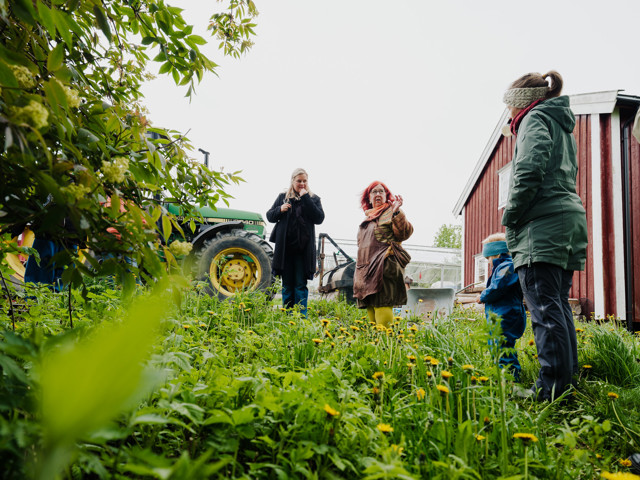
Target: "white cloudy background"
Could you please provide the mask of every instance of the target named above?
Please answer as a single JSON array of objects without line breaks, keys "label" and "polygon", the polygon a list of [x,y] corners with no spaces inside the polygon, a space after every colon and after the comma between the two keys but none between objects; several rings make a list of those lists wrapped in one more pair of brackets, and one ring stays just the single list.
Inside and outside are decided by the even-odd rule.
[{"label": "white cloudy background", "polygon": [[[299,166],[308,170],[311,189],[322,197],[326,219],[318,230],[337,238],[354,239],[362,213],[359,207],[359,193],[375,178],[383,181],[406,200],[404,209],[416,230],[410,244],[431,245],[439,225],[458,222],[451,213],[503,110],[501,95],[510,82],[525,72],[557,69],[564,77],[566,94],[622,89],[628,94],[640,95],[640,4],[637,0],[569,1],[458,0],[454,1],[400,0],[256,0],[258,11],[255,45],[241,60],[223,57],[214,38],[202,50],[219,65],[218,76],[209,75],[199,86],[191,104],[184,97],[185,89],[176,87],[169,78],[160,77],[144,87],[152,124],[188,133],[194,147],[210,151],[212,169],[241,170],[246,183],[230,188],[231,207],[265,213],[279,192],[288,186],[291,171]],[[209,17],[221,4],[208,0],[169,0],[170,4],[184,8],[184,17],[195,26],[195,32],[209,39],[206,29]],[[203,158],[196,150],[194,158]]]}]

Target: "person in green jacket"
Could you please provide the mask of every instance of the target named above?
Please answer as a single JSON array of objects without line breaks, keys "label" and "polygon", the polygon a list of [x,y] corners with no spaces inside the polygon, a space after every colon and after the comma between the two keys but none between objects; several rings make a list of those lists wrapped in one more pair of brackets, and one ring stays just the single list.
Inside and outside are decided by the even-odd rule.
[{"label": "person in green jacket", "polygon": [[506,228],[507,242],[529,311],[540,364],[539,375],[532,390],[525,392],[540,400],[552,400],[563,394],[572,384],[578,369],[576,334],[569,297],[574,271],[584,269],[587,253],[587,227],[585,210],[576,190],[577,163],[576,144],[573,134],[575,119],[567,96],[560,96],[563,80],[559,73],[551,70],[548,74],[530,73],[518,78],[505,93],[503,100],[508,107],[511,119],[510,128],[512,134],[517,136],[512,165],[512,172],[507,203],[503,214],[502,223]]}]

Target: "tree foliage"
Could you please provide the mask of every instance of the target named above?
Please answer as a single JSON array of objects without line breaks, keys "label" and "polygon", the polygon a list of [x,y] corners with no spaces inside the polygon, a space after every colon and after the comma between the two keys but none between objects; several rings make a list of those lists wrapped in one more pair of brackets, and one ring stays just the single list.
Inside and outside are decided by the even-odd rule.
[{"label": "tree foliage", "polygon": [[[149,76],[147,68],[151,62],[159,63],[159,73],[169,75],[191,97],[204,74],[215,71],[216,65],[199,50],[208,41],[194,33],[181,14],[181,9],[166,4],[164,0],[0,0],[0,185],[0,258],[15,248],[8,240],[28,225],[39,235],[63,244],[66,250],[56,258],[58,264],[70,265],[63,278],[67,283],[82,284],[84,275],[122,274],[132,282],[132,268],[114,260],[99,264],[90,254],[86,265],[77,261],[76,245],[98,254],[128,255],[153,276],[160,276],[166,268],[158,259],[157,251],[163,248],[166,259],[173,260],[171,253],[159,240],[180,229],[180,223],[163,209],[161,199],[181,205],[187,219],[196,215],[196,207],[227,200],[226,186],[241,180],[236,173],[226,174],[209,170],[187,157],[188,141],[177,132],[153,127],[146,117],[140,87]],[[256,8],[251,0],[226,0],[221,10],[210,18],[209,28],[226,54],[237,56],[251,46]]]},{"label": "tree foliage", "polygon": [[460,249],[462,245],[462,238],[461,240],[462,229],[460,225],[447,224],[443,224],[436,233],[434,240],[433,246],[441,248],[455,248]]}]

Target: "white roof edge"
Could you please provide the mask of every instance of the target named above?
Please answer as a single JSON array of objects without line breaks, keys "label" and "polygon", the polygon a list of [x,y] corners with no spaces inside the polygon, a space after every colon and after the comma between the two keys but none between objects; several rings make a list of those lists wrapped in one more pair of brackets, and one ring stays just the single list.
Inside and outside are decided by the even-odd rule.
[{"label": "white roof edge", "polygon": [[569,97],[571,108],[575,115],[586,114],[608,114],[612,113],[617,102],[618,94],[620,90],[614,90],[608,91],[572,95]]},{"label": "white roof edge", "polygon": [[[616,105],[618,94],[621,90],[606,91],[572,95],[569,96],[571,108],[575,115],[586,114],[603,114],[612,113]],[[478,179],[495,148],[500,138],[502,126],[506,124],[508,111],[506,107],[496,127],[480,157],[466,185],[453,210],[453,214],[457,216],[461,215],[462,211],[471,192],[476,184]]]}]

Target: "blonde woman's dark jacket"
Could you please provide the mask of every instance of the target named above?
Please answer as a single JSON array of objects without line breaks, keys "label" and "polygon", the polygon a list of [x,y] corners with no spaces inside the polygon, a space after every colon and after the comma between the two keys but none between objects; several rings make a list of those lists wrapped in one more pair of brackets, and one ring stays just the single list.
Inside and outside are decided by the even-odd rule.
[{"label": "blonde woman's dark jacket", "polygon": [[[325,216],[319,195],[306,194],[298,200],[291,200],[292,205],[299,202],[302,209],[302,217],[307,237],[307,241],[303,249],[305,272],[305,278],[312,279],[316,270],[315,225],[322,223]],[[271,207],[267,212],[266,216],[268,221],[276,224],[270,235],[269,241],[275,243],[274,253],[272,263],[272,273],[277,276],[282,274],[287,256],[287,244],[286,240],[288,224],[294,212],[294,208],[285,212],[281,212],[281,207],[285,202],[286,193],[280,193]]]},{"label": "blonde woman's dark jacket", "polygon": [[534,107],[523,119],[518,130],[512,165],[512,173],[507,204],[501,221],[506,228],[507,244],[512,255],[515,268],[539,262],[549,263],[567,270],[584,270],[588,240],[585,208],[576,191],[577,161],[575,140],[572,132],[575,125],[575,117],[569,106],[569,97],[563,96],[547,100]]}]

